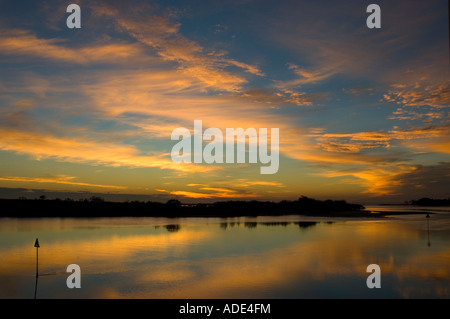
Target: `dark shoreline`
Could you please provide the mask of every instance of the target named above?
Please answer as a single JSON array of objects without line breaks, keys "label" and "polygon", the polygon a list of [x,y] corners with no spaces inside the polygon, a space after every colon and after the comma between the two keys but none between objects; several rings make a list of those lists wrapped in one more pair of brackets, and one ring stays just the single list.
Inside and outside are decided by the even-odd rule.
[{"label": "dark shoreline", "polygon": [[177,200],[170,200],[166,203],[134,201],[129,202],[109,202],[97,197],[77,201],[69,199],[63,200],[56,199],[52,200],[42,199],[0,199],[0,217],[27,218],[56,217],[62,218],[66,217],[75,218],[104,217],[167,217],[171,218],[190,217],[208,217],[217,218],[238,217],[283,216],[292,215],[314,217],[376,218],[384,218],[389,215],[424,214],[428,213],[417,211],[391,212],[378,211],[374,212],[368,211],[362,205],[348,203],[344,200],[336,201],[331,200],[321,201],[302,196],[296,201],[266,202],[256,201],[227,201],[208,204],[183,204]]}]

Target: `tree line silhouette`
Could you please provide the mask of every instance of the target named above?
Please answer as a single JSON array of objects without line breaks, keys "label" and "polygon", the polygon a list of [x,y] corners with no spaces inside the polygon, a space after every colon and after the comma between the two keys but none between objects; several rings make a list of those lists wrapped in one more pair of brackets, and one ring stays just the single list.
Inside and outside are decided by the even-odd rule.
[{"label": "tree line silhouette", "polygon": [[132,201],[118,202],[106,201],[100,197],[94,196],[88,199],[75,200],[68,198],[64,200],[58,199],[46,199],[44,195],[37,199],[0,199],[1,210],[0,216],[5,217],[120,217],[124,216],[135,217],[221,217],[254,216],[306,215],[315,216],[349,216],[353,217],[374,215],[364,209],[363,205],[348,203],[344,200],[328,200],[322,201],[302,196],[297,200],[290,201],[284,200],[279,202],[265,201],[222,201],[211,203],[184,204],[176,199],[169,200],[165,203],[150,201]]},{"label": "tree line silhouette", "polygon": [[446,199],[436,199],[426,198],[422,198],[418,200],[411,200],[411,202],[409,202],[413,205],[422,206],[450,206],[450,198]]}]

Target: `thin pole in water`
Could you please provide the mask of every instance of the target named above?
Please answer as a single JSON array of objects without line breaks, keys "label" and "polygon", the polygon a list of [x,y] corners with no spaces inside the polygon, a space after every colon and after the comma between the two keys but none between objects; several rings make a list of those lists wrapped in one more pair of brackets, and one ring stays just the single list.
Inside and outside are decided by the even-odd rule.
[{"label": "thin pole in water", "polygon": [[35,284],[34,299],[36,299],[37,290],[38,278],[38,250],[40,246],[39,243],[38,239],[37,237],[34,246],[35,248],[36,246],[36,280]]},{"label": "thin pole in water", "polygon": [[38,250],[40,246],[39,243],[38,239],[37,237],[34,245],[35,248],[36,246],[36,277],[38,277]]}]

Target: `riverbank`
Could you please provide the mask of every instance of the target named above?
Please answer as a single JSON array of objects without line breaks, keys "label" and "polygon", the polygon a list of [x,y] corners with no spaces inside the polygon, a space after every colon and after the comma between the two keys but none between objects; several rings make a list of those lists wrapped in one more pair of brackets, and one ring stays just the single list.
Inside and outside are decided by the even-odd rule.
[{"label": "riverbank", "polygon": [[96,197],[84,200],[58,200],[36,199],[32,200],[24,199],[0,199],[0,217],[22,217],[26,218],[43,217],[128,217],[207,217],[224,218],[231,217],[280,216],[291,215],[319,217],[379,218],[383,218],[389,215],[410,214],[426,214],[425,212],[411,211],[368,211],[363,205],[348,203],[343,200],[335,201],[331,200],[321,201],[302,196],[297,201],[282,201],[278,202],[260,201],[226,201],[207,204],[200,203],[196,204],[184,204],[177,200],[170,200],[166,203],[134,201],[120,202],[109,202]]}]

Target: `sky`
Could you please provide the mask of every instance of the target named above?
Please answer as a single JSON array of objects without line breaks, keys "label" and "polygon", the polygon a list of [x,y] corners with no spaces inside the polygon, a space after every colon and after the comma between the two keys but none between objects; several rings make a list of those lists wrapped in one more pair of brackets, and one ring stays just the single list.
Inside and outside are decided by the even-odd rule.
[{"label": "sky", "polygon": [[[93,194],[112,200],[166,200],[176,198],[184,202],[231,200],[293,200],[302,195],[319,199],[341,199],[362,203],[392,203],[424,197],[450,198],[450,114],[448,2],[440,0],[420,1],[310,1],[286,0],[77,1],[81,11],[81,28],[68,28],[66,10],[71,1],[0,1],[0,198],[37,198],[43,194],[50,198],[87,197]],[[171,157],[172,148],[179,142],[170,138],[174,130],[183,126],[194,134],[194,120],[202,120],[203,129],[216,128],[225,133],[227,128],[279,128],[279,168],[275,174],[261,174],[262,163],[175,163]],[[376,2],[381,10],[381,28],[368,28],[366,8]],[[204,140],[203,148],[211,142]]]}]

